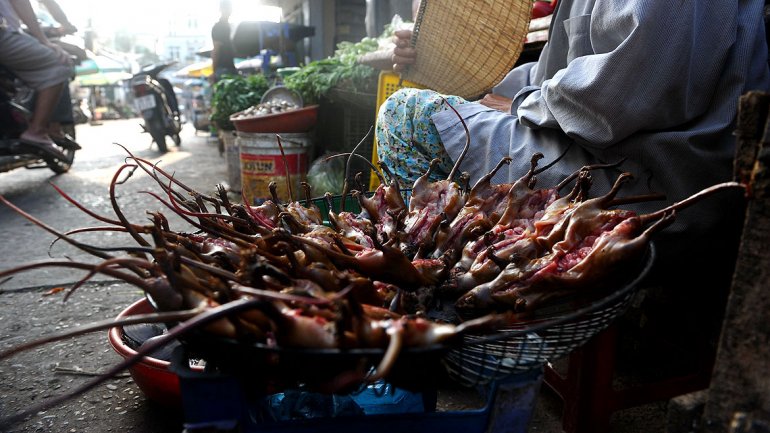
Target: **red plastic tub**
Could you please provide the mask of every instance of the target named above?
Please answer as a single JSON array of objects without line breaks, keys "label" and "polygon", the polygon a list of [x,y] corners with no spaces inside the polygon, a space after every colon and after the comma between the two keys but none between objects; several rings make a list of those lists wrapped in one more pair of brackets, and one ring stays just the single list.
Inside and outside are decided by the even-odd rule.
[{"label": "red plastic tub", "polygon": [[236,118],[238,113],[233,114],[230,119],[237,131],[253,133],[301,133],[309,131],[317,123],[318,105],[312,105],[306,107],[275,114],[242,118]]},{"label": "red plastic tub", "polygon": [[[144,359],[130,368],[129,371],[134,381],[147,398],[165,406],[182,407],[182,401],[178,376],[169,369],[170,362],[150,357],[144,357]],[[125,344],[123,340],[123,327],[113,327],[108,332],[108,339],[114,350],[124,358],[134,356],[137,352]],[[144,298],[132,304],[120,313],[116,318],[139,314],[150,313],[155,310]],[[192,367],[193,371],[203,371],[203,367]]]}]

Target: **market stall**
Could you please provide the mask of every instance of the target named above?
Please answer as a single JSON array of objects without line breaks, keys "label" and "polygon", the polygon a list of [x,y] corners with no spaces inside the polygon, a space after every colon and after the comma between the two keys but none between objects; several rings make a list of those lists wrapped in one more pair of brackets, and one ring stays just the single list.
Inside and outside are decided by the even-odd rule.
[{"label": "market stall", "polygon": [[93,115],[93,121],[130,116],[131,112],[126,102],[128,93],[124,82],[132,77],[125,65],[118,61],[103,55],[99,55],[89,52],[89,57],[81,62],[75,69],[76,75],[73,84],[79,99],[86,99]]},{"label": "market stall", "polygon": [[[487,169],[461,172],[464,163],[489,156],[467,152],[481,137],[471,134],[472,117],[495,110],[472,102],[505,78],[525,46],[533,2],[494,2],[501,10],[491,15],[476,1],[456,10],[423,0],[409,44],[426,54],[397,73],[381,73],[358,62],[361,53],[380,48],[374,39],[340,45],[334,56],[295,69],[219,79],[214,90],[212,120],[219,129],[229,178],[212,193],[195,190],[162,164],[129,152],[108,186],[112,215],[97,214],[62,192],[63,196],[106,227],[53,229],[1,197],[1,201],[38,226],[96,258],[96,263],[65,261],[26,265],[0,273],[0,278],[40,266],[64,266],[89,272],[66,295],[100,272],[142,291],[113,321],[89,325],[88,330],[109,330],[109,343],[124,361],[66,397],[90,390],[126,368],[147,398],[181,411],[186,433],[212,431],[365,431],[527,432],[542,385],[556,391],[564,404],[564,429],[569,432],[607,432],[613,411],[706,388],[711,375],[699,366],[649,386],[616,390],[612,383],[623,330],[617,322],[655,294],[649,279],[667,248],[657,243],[684,216],[696,215],[719,198],[725,201],[724,213],[737,216],[748,201],[749,211],[739,262],[715,377],[703,420],[760,431],[766,408],[763,349],[744,364],[733,359],[730,350],[751,356],[751,343],[767,336],[759,331],[745,344],[740,335],[763,327],[749,304],[766,305],[752,274],[764,260],[760,242],[765,195],[763,139],[768,95],[753,96],[754,110],[740,121],[735,180],[709,184],[662,205],[663,193],[631,190],[633,175],[615,154],[566,170],[565,154],[587,139],[572,132],[565,150],[501,156]],[[384,98],[408,84],[425,90],[427,104],[447,108],[436,115],[434,129],[462,131],[463,150],[442,173],[439,159],[424,158],[425,168],[408,180],[370,156],[396,132],[383,126],[382,144],[357,129],[355,142],[334,143],[321,129],[332,124],[350,134],[353,112],[372,122]],[[142,192],[156,200],[159,208],[142,222],[126,219],[116,198],[119,191],[141,174],[152,182]],[[134,243],[93,245],[79,241],[76,234],[110,230],[123,233]],[[77,328],[48,339],[18,345],[0,353],[0,360],[46,343],[86,331]],[[398,143],[418,146],[414,138],[424,124],[414,116],[395,120],[412,127]],[[478,404],[472,409],[447,405],[442,399],[447,388]],[[65,400],[55,398],[1,420],[9,424]],[[325,178],[341,180],[338,191],[318,181]],[[434,91],[465,98],[454,106],[443,96]],[[408,145],[395,155],[397,164],[407,160]],[[702,286],[712,275],[704,271],[695,281]],[[323,151],[314,175],[308,165]],[[580,112],[584,121],[597,113],[588,109]],[[558,363],[568,363],[567,375],[558,372]],[[467,31],[485,36],[468,42]],[[551,172],[568,173],[551,182]],[[640,313],[639,323],[656,319]],[[711,307],[719,300],[697,299]],[[471,64],[484,72],[467,72]]]}]

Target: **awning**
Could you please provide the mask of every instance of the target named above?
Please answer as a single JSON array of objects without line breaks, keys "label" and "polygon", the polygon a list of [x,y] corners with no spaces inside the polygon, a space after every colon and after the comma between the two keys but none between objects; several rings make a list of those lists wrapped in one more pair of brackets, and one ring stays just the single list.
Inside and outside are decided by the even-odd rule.
[{"label": "awning", "polygon": [[76,76],[75,81],[76,84],[82,87],[97,86],[105,86],[118,85],[123,81],[131,78],[133,74],[125,72],[97,72],[95,73]]},{"label": "awning", "polygon": [[88,52],[89,57],[76,66],[76,75],[86,75],[98,73],[126,72],[127,70],[126,66],[122,63],[111,58],[101,55],[96,55],[90,52]]},{"label": "awning", "polygon": [[213,70],[212,61],[210,59],[200,62],[194,63],[183,68],[174,73],[175,76],[180,77],[207,77],[213,74]]}]

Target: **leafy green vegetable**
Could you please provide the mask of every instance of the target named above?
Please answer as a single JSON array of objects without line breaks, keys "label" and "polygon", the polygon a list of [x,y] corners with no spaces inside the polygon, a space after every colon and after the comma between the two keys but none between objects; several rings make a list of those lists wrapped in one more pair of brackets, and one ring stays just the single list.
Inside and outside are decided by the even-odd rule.
[{"label": "leafy green vegetable", "polygon": [[369,66],[357,63],[357,58],[361,55],[378,49],[378,39],[365,37],[359,42],[354,43],[345,41],[338,44],[334,56],[321,60],[311,62],[297,72],[285,78],[284,83],[286,87],[300,93],[305,103],[315,103],[331,89],[335,87],[343,88],[350,91],[366,93],[376,93],[376,81],[377,71]]},{"label": "leafy green vegetable", "polygon": [[268,90],[269,86],[267,79],[261,74],[246,76],[238,76],[228,75],[219,80],[214,86],[212,97],[212,108],[211,121],[215,123],[218,128],[225,130],[232,130],[235,128],[228,118],[233,114],[246,109],[252,106],[259,104],[264,93]]}]

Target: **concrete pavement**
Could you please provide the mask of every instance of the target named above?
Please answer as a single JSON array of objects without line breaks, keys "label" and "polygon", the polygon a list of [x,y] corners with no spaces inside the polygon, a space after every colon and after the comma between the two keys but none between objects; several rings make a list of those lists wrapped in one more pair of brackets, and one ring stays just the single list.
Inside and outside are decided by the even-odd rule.
[{"label": "concrete pavement", "polygon": [[[84,149],[76,153],[74,164],[68,173],[56,175],[48,169],[34,170],[20,169],[0,174],[0,195],[54,228],[65,231],[77,228],[104,224],[88,216],[61,197],[48,183],[55,184],[85,206],[100,214],[115,218],[109,196],[109,184],[116,171],[125,161],[127,152],[115,143],[121,144],[137,156],[157,162],[160,167],[173,173],[191,187],[205,193],[212,193],[216,185],[227,180],[225,162],[218,152],[216,142],[201,133],[197,134],[190,125],[186,124],[182,134],[182,145],[178,148],[171,147],[168,153],[161,155],[151,141],[149,134],[141,133],[140,119],[104,121],[100,126],[77,125],[77,140]],[[0,269],[8,269],[16,264],[48,258],[49,245],[53,236],[38,228],[5,206],[0,206],[0,244],[3,252],[0,256]],[[137,173],[132,179],[116,188],[119,206],[129,220],[142,224],[146,221],[146,210],[158,210],[168,215],[172,213],[164,208],[157,200],[140,192],[153,186],[154,182],[146,175]],[[3,290],[25,287],[55,284],[71,281],[70,271],[50,269],[18,275],[2,286]],[[59,241],[50,251],[52,257],[69,257],[75,260],[89,256]],[[85,242],[108,239],[121,239],[117,233],[102,232],[97,235],[79,235],[78,239]]]}]

